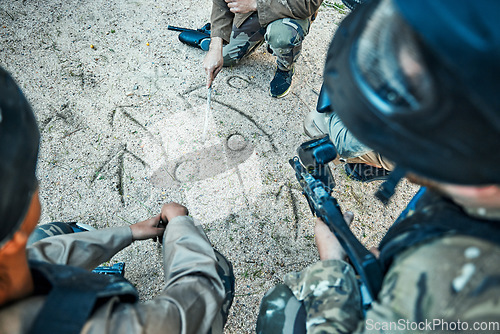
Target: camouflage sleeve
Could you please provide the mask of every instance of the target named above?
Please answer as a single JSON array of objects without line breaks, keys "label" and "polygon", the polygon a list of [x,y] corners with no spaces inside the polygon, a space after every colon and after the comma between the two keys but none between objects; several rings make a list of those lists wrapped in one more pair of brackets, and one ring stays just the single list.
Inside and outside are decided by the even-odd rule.
[{"label": "camouflage sleeve", "polygon": [[305,306],[307,315],[306,322],[307,334],[324,333],[343,333],[352,332],[358,325],[362,318],[360,293],[353,269],[350,265],[343,261],[337,260],[318,261],[301,272],[288,274],[284,279],[285,283],[291,290],[297,299],[303,301]]},{"label": "camouflage sleeve", "polygon": [[381,292],[363,319],[359,304],[360,298],[352,268],[344,262],[331,260],[316,263],[300,273],[294,273],[285,277],[285,281],[298,299],[304,302],[307,313],[307,325],[308,333],[413,333],[486,332],[491,333],[500,331],[500,286],[499,282],[500,267],[496,265],[500,256],[500,246],[470,237],[462,236],[450,236],[415,246],[398,255],[385,276]]}]

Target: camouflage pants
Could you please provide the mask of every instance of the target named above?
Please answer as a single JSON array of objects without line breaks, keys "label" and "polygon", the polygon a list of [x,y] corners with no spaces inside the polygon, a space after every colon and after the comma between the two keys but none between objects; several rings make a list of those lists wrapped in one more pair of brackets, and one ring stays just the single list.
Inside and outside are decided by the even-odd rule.
[{"label": "camouflage pants", "polygon": [[280,19],[272,22],[265,27],[260,26],[257,12],[256,12],[239,27],[233,26],[229,44],[225,45],[223,49],[224,66],[230,66],[234,65],[240,60],[254,51],[266,40],[273,55],[277,56],[277,65],[282,70],[291,70],[301,51],[303,38],[308,34],[311,21],[310,18],[299,20],[288,18]]},{"label": "camouflage pants", "polygon": [[304,304],[297,299],[289,288],[283,284],[279,284],[268,291],[263,298],[260,307],[256,330],[257,334],[306,334],[306,313]]}]

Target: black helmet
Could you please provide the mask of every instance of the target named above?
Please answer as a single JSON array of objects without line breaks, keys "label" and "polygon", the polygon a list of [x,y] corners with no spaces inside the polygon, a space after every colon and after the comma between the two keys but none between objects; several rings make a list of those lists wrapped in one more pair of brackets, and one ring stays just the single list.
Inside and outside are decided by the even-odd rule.
[{"label": "black helmet", "polygon": [[408,171],[442,182],[467,185],[500,184],[500,89],[500,2],[496,0],[379,0],[358,6],[339,26],[328,52],[324,75],[325,84],[334,109],[349,130],[362,142]]},{"label": "black helmet", "polygon": [[10,75],[0,67],[0,248],[7,241],[11,239],[12,235],[17,231],[22,222],[30,204],[32,196],[37,187],[37,182],[35,174],[39,142],[39,133],[35,118],[28,102]]}]

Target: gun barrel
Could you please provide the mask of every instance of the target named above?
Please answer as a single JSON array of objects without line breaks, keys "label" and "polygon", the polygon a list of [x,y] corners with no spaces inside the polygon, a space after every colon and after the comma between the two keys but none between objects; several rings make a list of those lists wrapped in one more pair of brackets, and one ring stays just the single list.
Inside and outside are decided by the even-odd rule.
[{"label": "gun barrel", "polygon": [[187,31],[193,30],[191,29],[179,27],[168,25],[167,29],[170,30],[182,32]]}]

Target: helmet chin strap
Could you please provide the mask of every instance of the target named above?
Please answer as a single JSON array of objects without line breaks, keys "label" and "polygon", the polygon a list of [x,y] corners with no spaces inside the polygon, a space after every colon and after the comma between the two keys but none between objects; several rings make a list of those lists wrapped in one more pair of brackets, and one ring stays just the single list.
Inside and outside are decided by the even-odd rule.
[{"label": "helmet chin strap", "polygon": [[395,189],[401,179],[405,176],[406,172],[402,167],[396,166],[394,170],[389,174],[388,178],[379,188],[375,194],[375,196],[386,206],[389,202],[390,198],[394,195]]}]

